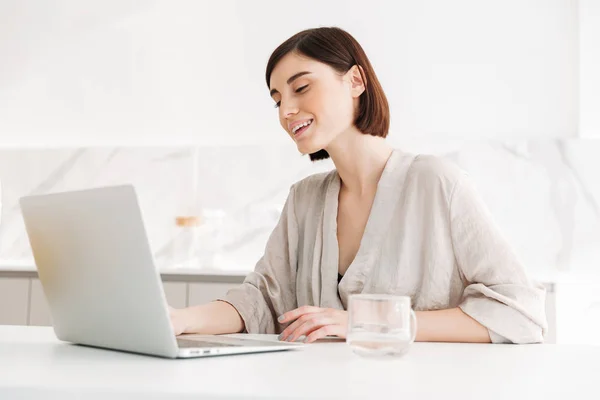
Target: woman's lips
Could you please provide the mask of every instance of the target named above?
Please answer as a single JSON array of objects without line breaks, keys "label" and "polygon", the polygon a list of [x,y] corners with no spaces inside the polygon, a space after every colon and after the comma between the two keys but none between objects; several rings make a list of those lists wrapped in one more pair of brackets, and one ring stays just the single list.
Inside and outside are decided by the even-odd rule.
[{"label": "woman's lips", "polygon": [[297,138],[307,131],[311,127],[314,122],[311,122],[310,124],[301,128],[297,131],[294,133],[294,137]]}]

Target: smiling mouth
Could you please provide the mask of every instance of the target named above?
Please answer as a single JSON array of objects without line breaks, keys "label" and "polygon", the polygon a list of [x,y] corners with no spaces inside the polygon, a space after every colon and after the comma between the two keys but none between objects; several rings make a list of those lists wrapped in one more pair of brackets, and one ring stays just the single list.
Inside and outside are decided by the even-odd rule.
[{"label": "smiling mouth", "polygon": [[298,126],[294,128],[294,129],[292,132],[295,138],[299,136],[309,129],[309,128],[312,124],[314,120],[312,119],[311,119],[305,123]]}]

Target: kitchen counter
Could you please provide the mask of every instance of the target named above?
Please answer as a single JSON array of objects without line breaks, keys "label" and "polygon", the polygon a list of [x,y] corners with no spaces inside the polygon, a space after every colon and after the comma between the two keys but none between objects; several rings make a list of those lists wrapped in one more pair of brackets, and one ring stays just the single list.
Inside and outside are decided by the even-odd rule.
[{"label": "kitchen counter", "polygon": [[[173,268],[169,268],[159,270],[163,280],[178,282],[199,282],[222,283],[242,283],[245,277],[252,270],[238,269],[219,269],[201,268],[195,269]],[[37,270],[35,265],[32,261],[14,260],[5,260],[0,262],[0,278],[5,277],[28,278],[37,278]],[[556,282],[573,282],[581,280],[586,281],[591,278],[597,280],[599,277],[589,277],[581,275],[564,273],[549,273],[545,274],[532,274],[532,278],[543,284],[548,292],[554,292]]]},{"label": "kitchen counter", "polygon": [[[221,269],[210,269],[206,268],[200,269],[194,269],[174,268],[172,269],[164,269],[160,270],[161,277],[166,281],[177,282],[199,282],[222,283],[241,283],[250,270],[234,269],[229,270]],[[6,277],[19,278],[37,278],[38,274],[35,264],[30,261],[14,260],[16,261],[0,261],[0,278]]]}]

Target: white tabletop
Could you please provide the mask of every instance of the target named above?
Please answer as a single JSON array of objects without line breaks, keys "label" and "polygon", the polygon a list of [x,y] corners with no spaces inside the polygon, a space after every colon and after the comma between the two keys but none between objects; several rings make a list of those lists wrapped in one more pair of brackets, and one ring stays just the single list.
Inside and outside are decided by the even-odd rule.
[{"label": "white tabletop", "polygon": [[319,343],[307,346],[302,349],[283,352],[180,360],[171,360],[73,345],[57,341],[51,328],[38,327],[0,326],[0,399],[58,398],[63,399],[85,398],[90,399],[175,399],[310,398],[417,398],[450,400],[455,399],[529,399],[600,398],[600,347],[568,345],[493,345],[471,344],[416,343],[407,355],[399,359],[367,359],[354,355],[344,343]]}]

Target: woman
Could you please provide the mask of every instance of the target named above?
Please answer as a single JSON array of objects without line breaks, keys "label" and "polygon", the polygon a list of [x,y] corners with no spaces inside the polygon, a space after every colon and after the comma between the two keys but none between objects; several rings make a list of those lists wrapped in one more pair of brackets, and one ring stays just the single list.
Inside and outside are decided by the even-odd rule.
[{"label": "woman", "polygon": [[517,257],[501,235],[465,174],[452,164],[432,156],[417,156],[393,149],[385,141],[389,125],[389,112],[386,98],[371,65],[362,48],[350,34],[338,28],[319,28],[304,31],[292,36],[275,50],[267,64],[266,81],[278,111],[281,125],[303,154],[309,154],[312,161],[331,157],[336,167],[332,172],[310,176],[292,186],[280,219],[269,239],[263,256],[242,284],[217,301],[180,310],[171,309],[171,317],[176,333],[280,333],[280,340],[294,341],[304,336],[307,343],[329,335],[346,337],[348,296],[354,293],[386,293],[410,296],[417,316],[417,341],[520,343],[541,342],[547,328],[544,309],[546,290],[528,279]]}]

